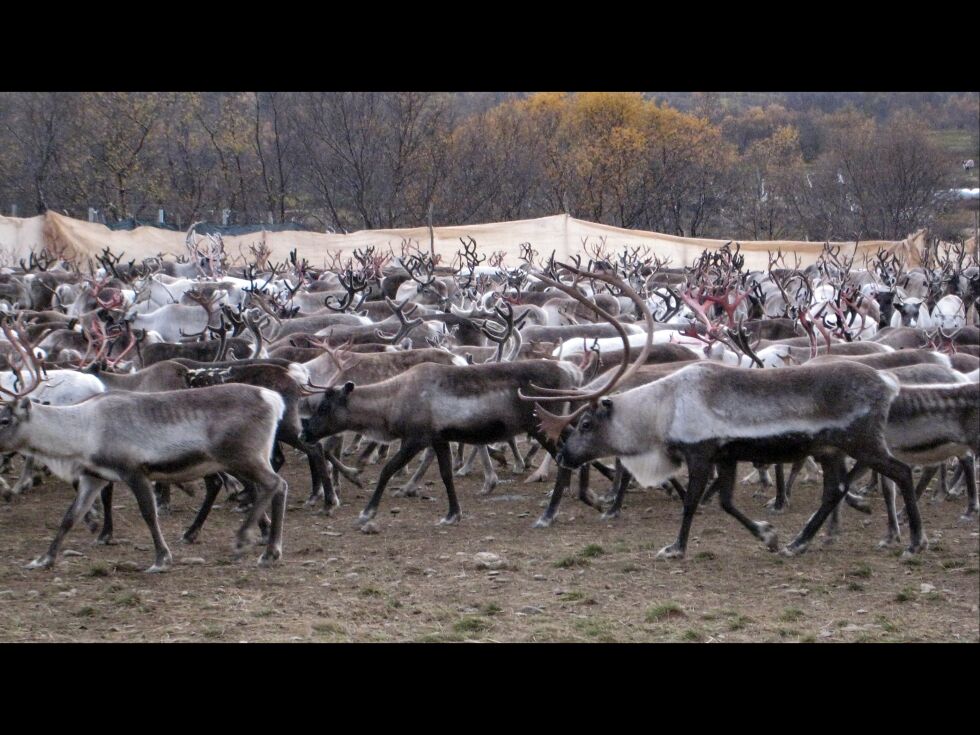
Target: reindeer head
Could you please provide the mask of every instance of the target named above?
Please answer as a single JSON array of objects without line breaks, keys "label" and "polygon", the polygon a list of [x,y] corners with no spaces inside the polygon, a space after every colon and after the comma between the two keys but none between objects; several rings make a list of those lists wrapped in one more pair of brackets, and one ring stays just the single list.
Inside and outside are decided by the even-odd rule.
[{"label": "reindeer head", "polygon": [[329,387],[323,392],[323,396],[310,419],[303,421],[303,433],[305,441],[312,441],[327,437],[345,430],[350,423],[351,413],[348,407],[348,397],[356,386],[353,382],[348,381],[341,387]]}]

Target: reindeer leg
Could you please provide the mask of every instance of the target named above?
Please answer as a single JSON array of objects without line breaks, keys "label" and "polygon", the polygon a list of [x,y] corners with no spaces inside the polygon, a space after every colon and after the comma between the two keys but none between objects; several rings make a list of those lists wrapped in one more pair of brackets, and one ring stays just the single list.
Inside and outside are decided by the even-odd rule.
[{"label": "reindeer leg", "polygon": [[964,469],[960,461],[958,460],[949,483],[949,495],[947,499],[959,498],[962,494],[962,490],[959,490],[958,487],[964,479]]},{"label": "reindeer leg", "polygon": [[404,440],[399,450],[381,470],[374,493],[366,506],[358,518],[358,524],[362,525],[374,517],[386,486],[392,475],[403,467],[427,445],[417,440]]},{"label": "reindeer leg", "polygon": [[550,467],[553,459],[551,455],[546,455],[541,464],[536,471],[525,480],[525,484],[535,482],[540,482],[545,481],[550,473]]},{"label": "reindeer leg", "polygon": [[454,487],[453,478],[452,456],[450,446],[448,442],[434,441],[432,446],[439,464],[440,473],[446,489],[449,505],[448,514],[439,521],[439,525],[457,524],[461,517],[461,513]]},{"label": "reindeer leg", "polygon": [[206,492],[205,497],[192,524],[187,528],[181,538],[181,542],[189,544],[196,542],[199,533],[211,510],[219,492],[223,484],[219,475],[213,474],[204,478]]},{"label": "reindeer leg", "polygon": [[689,454],[687,461],[689,478],[687,490],[684,499],[683,517],[678,536],[674,543],[661,549],[657,555],[657,559],[666,559],[683,558],[686,552],[686,546],[692,521],[698,508],[713,469],[713,463],[695,454]]},{"label": "reindeer leg", "polygon": [[171,488],[170,483],[159,483],[154,483],[155,493],[155,501],[157,505],[157,512],[162,515],[169,514],[170,510],[171,496]]},{"label": "reindeer leg", "polygon": [[772,525],[768,522],[751,520],[737,509],[733,502],[737,462],[730,460],[717,463],[718,476],[714,483],[717,487],[721,506],[727,513],[735,518],[757,538],[763,542],[770,551],[776,551],[778,544],[777,535]]},{"label": "reindeer leg", "polygon": [[420,464],[415,472],[402,487],[392,492],[393,497],[416,497],[418,494],[418,483],[421,481],[435,457],[435,451],[430,447],[424,451]]},{"label": "reindeer leg", "polygon": [[866,462],[881,474],[895,482],[901,490],[909,525],[910,537],[910,544],[903,553],[903,558],[924,550],[928,547],[928,540],[923,530],[914,490],[911,469],[906,465],[890,455],[886,447],[878,447],[878,453],[863,457]]},{"label": "reindeer leg", "polygon": [[368,441],[358,456],[356,461],[355,466],[359,472],[363,470],[367,463],[368,459],[378,445],[378,443],[373,441]]},{"label": "reindeer leg", "polygon": [[487,446],[488,445],[478,445],[477,447],[483,465],[484,473],[484,482],[479,494],[482,496],[489,495],[497,485],[499,480],[492,463]]},{"label": "reindeer leg", "polygon": [[477,454],[479,451],[479,445],[473,445],[469,454],[464,463],[455,472],[456,476],[464,477],[468,475],[472,470]]},{"label": "reindeer leg", "polygon": [[34,457],[30,455],[25,455],[24,460],[24,464],[19,479],[9,491],[5,491],[4,495],[5,499],[9,499],[9,496],[22,494],[33,486],[33,481],[35,462]]},{"label": "reindeer leg", "polygon": [[766,503],[766,507],[773,513],[782,513],[787,503],[787,499],[786,484],[784,474],[784,467],[782,463],[777,463],[775,466],[776,496],[771,500]]},{"label": "reindeer leg", "polygon": [[510,437],[508,440],[508,445],[510,448],[514,458],[514,466],[512,469],[512,474],[523,474],[526,470],[526,464],[518,449],[516,437]]},{"label": "reindeer leg", "polygon": [[937,470],[939,478],[939,482],[930,499],[930,502],[934,502],[938,500],[941,494],[944,498],[947,494],[946,467],[944,462],[937,465]]},{"label": "reindeer leg", "polygon": [[753,465],[758,469],[760,485],[753,494],[753,497],[756,497],[769,494],[767,492],[772,486],[772,481],[769,472],[769,465],[758,463]]},{"label": "reindeer leg", "polygon": [[281,558],[281,537],[287,488],[285,481],[275,473],[267,463],[247,465],[237,468],[229,468],[229,472],[237,476],[253,488],[255,496],[255,500],[245,520],[236,535],[234,551],[237,558],[251,542],[254,530],[264,516],[268,507],[272,504],[272,522],[267,535],[267,548],[259,560],[259,565],[266,565]]},{"label": "reindeer leg", "polygon": [[113,483],[109,482],[103,487],[100,494],[101,503],[103,508],[103,519],[101,532],[97,539],[97,543],[107,545],[115,545],[113,538],[114,527],[113,526],[113,513],[112,509],[113,497]]},{"label": "reindeer leg", "polygon": [[968,521],[975,520],[980,510],[980,505],[978,501],[977,485],[975,471],[975,458],[971,455],[959,459],[960,466],[962,467],[968,501],[965,513],[961,516],[961,520]]},{"label": "reindeer leg", "polygon": [[150,530],[153,540],[156,554],[154,564],[145,571],[149,573],[153,573],[166,571],[172,565],[172,556],[162,534],[159,524],[155,499],[152,484],[142,475],[133,475],[126,480],[136,498],[141,514]]},{"label": "reindeer leg", "polygon": [[282,539],[288,486],[285,480],[276,475],[274,488],[272,489],[271,512],[271,527],[268,537],[267,548],[258,561],[259,566],[266,566],[280,559],[282,555]]},{"label": "reindeer leg", "polygon": [[843,457],[835,455],[822,458],[821,463],[823,470],[823,487],[821,504],[817,511],[810,517],[804,527],[794,540],[780,551],[785,556],[794,556],[805,552],[807,548],[827,517],[843,498],[846,493],[845,477]]},{"label": "reindeer leg", "polygon": [[[307,456],[311,474],[311,497],[318,496],[322,494],[324,502],[323,513],[330,516],[334,508],[340,506],[340,500],[331,479],[330,472],[324,454],[318,442],[308,443],[303,440],[300,435],[282,426],[282,441],[300,450]],[[278,469],[274,465],[273,469],[278,472]]]},{"label": "reindeer leg", "polygon": [[363,486],[359,479],[361,469],[357,468],[352,468],[346,465],[336,456],[328,439],[327,441],[321,444],[321,449],[326,459],[338,473],[357,487],[362,488]]},{"label": "reindeer leg", "polygon": [[628,486],[632,478],[631,474],[623,466],[621,462],[617,457],[616,462],[616,476],[613,486],[615,496],[610,506],[601,516],[601,520],[608,520],[618,518],[620,514],[624,497]]},{"label": "reindeer leg", "polygon": [[559,466],[555,483],[548,506],[545,511],[533,525],[532,528],[545,528],[550,526],[553,522],[564,491],[570,484],[572,470]]},{"label": "reindeer leg", "polygon": [[878,543],[878,547],[886,547],[896,544],[901,544],[901,534],[896,509],[896,492],[894,483],[890,480],[881,477],[881,489],[883,498],[886,508],[888,529],[887,527],[887,536]]},{"label": "reindeer leg", "polygon": [[363,437],[359,432],[352,437],[352,439],[349,444],[344,448],[342,452],[342,456],[349,456],[353,454],[357,451],[357,448],[361,442]]},{"label": "reindeer leg", "polygon": [[533,440],[528,451],[523,458],[523,463],[525,467],[530,466],[530,461],[541,448],[540,444]]},{"label": "reindeer leg", "polygon": [[601,503],[590,490],[590,473],[591,463],[585,463],[579,470],[579,499],[588,506],[600,511],[602,511]]},{"label": "reindeer leg", "polygon": [[103,486],[105,485],[105,481],[89,475],[81,475],[77,482],[78,490],[72,503],[67,511],[57,532],[46,553],[29,563],[26,568],[31,569],[43,568],[50,569],[54,564],[64,539],[67,534],[78,520],[82,518],[91,507]]}]

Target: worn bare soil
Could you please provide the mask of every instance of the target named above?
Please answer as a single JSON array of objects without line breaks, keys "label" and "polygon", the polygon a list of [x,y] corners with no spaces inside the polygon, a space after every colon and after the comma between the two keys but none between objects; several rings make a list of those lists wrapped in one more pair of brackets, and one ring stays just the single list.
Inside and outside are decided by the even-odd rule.
[{"label": "worn bare soil", "polygon": [[[301,506],[309,489],[305,463],[291,453],[285,475],[291,486],[283,560],[275,568],[257,568],[258,546],[238,562],[231,557],[232,535],[243,517],[222,497],[195,545],[178,542],[199,501],[174,490],[173,511],[161,520],[176,561],[171,572],[152,576],[139,571],[152,563],[152,542],[128,488],[116,488],[116,546],[99,546],[84,525],[73,530],[54,571],[27,571],[23,565],[44,551],[70,501],[71,488],[53,479],[0,507],[0,641],[571,641],[575,642],[742,641],[979,641],[978,523],[959,521],[965,501],[921,503],[931,549],[909,562],[900,561],[897,549],[877,549],[885,523],[879,498],[870,517],[844,508],[841,536],[830,546],[818,541],[802,558],[786,559],[769,552],[714,503],[695,518],[687,560],[655,561],[656,550],[675,539],[681,504],[658,490],[629,492],[621,519],[605,522],[573,496],[565,498],[557,524],[543,531],[529,528],[545,503],[546,484],[527,485],[504,469],[494,495],[478,498],[479,476],[457,481],[464,520],[456,527],[437,527],[447,503],[434,466],[430,471],[427,498],[384,498],[378,518],[380,534],[363,535],[353,523],[368,494],[345,483],[340,491],[345,504],[327,518]],[[807,481],[796,490],[788,512],[771,517],[752,486],[742,485],[735,500],[754,518],[772,520],[785,543],[818,505],[818,485]],[[480,551],[500,555],[504,568],[478,570],[473,556]],[[377,478],[378,465],[366,469],[367,480]]]}]

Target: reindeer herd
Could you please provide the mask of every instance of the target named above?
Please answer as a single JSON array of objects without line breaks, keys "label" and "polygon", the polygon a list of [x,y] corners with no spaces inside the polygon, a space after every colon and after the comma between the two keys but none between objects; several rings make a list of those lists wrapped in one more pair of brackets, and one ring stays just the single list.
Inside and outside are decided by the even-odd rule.
[{"label": "reindeer herd", "polygon": [[[330,255],[320,269],[293,254],[276,264],[263,246],[231,256],[218,236],[199,237],[190,229],[186,256],[126,262],[108,249],[87,264],[45,251],[0,272],[0,407],[0,446],[6,470],[18,454],[24,460],[20,478],[0,490],[7,501],[30,490],[43,470],[74,486],[74,497],[48,550],[28,566],[52,568],[67,533],[81,520],[111,544],[113,486],[122,482],[133,491],[156,548],[150,572],[167,570],[173,560],[157,516],[170,502],[170,487],[204,479],[204,502],[180,540],[194,543],[220,493],[229,492],[248,511],[233,544],[237,556],[261,538],[263,566],[282,558],[287,484],[277,473],[286,460],[283,444],[306,456],[311,474],[307,505],[332,514],[343,482],[361,486],[362,469],[375,453],[384,463],[358,525],[370,534],[385,489],[401,474],[399,494],[412,497],[435,458],[449,505],[440,523],[455,524],[463,517],[453,480],[480,460],[485,495],[499,482],[494,463],[524,474],[540,448],[544,459],[527,481],[546,479],[556,465],[550,500],[534,527],[550,526],[576,474],[579,499],[611,519],[619,515],[630,483],[678,494],[684,511],[677,539],[660,551],[661,558],[683,557],[697,507],[717,494],[722,508],[771,550],[801,554],[829,517],[832,534],[841,502],[870,513],[869,495],[880,487],[888,520],[884,544],[901,543],[900,491],[912,555],[928,547],[916,501],[938,473],[940,493],[967,495],[964,519],[975,523],[979,510],[973,457],[980,447],[980,266],[960,247],[939,248],[914,265],[882,252],[860,264],[829,245],[810,267],[771,253],[766,271],[748,270],[738,245],[705,252],[691,266],[674,268],[639,246],[614,253],[601,241],[583,242],[583,252],[564,264],[522,243],[520,263],[505,265],[504,253],[481,254],[471,238],[449,263],[415,243]],[[777,513],[788,504],[794,482],[810,463],[823,477],[820,504],[799,533],[781,549],[773,524],[746,516],[734,503],[738,462],[753,464],[765,489],[775,487],[768,509]],[[590,488],[593,469],[611,482],[605,495]],[[411,477],[407,465],[422,455]],[[857,486],[869,470],[873,482]]]}]

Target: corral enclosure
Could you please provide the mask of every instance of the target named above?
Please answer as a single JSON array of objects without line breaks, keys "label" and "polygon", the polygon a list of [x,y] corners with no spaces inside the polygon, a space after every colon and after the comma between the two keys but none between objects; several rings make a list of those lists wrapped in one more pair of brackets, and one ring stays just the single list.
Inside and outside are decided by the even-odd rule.
[{"label": "corral enclosure", "polygon": [[[76,529],[65,544],[72,552],[50,573],[22,569],[48,541],[71,495],[69,486],[49,481],[13,504],[0,504],[2,544],[0,641],[440,641],[595,642],[734,641],[823,642],[977,641],[980,634],[980,544],[976,522],[960,522],[961,502],[921,503],[931,549],[905,562],[897,550],[874,547],[885,528],[879,502],[870,517],[845,509],[840,539],[790,560],[769,552],[714,503],[697,514],[686,561],[656,560],[657,550],[675,536],[681,504],[658,490],[629,492],[621,519],[601,522],[594,510],[569,497],[552,529],[530,529],[545,500],[546,486],[500,471],[502,482],[490,497],[478,497],[479,479],[458,480],[463,519],[457,527],[436,527],[446,499],[437,475],[432,471],[422,498],[386,497],[380,508],[380,534],[362,535],[354,521],[368,494],[344,484],[342,505],[329,519],[303,506],[308,478],[301,455],[291,453],[285,475],[291,487],[283,562],[265,570],[254,565],[261,548],[249,549],[241,561],[232,560],[231,539],[242,516],[221,500],[197,545],[176,543],[199,501],[175,492],[172,512],[162,524],[177,561],[171,573],[144,575],[151,545],[131,493],[116,493],[118,546],[99,546],[84,527]],[[772,519],[784,541],[797,531],[818,503],[819,483],[810,481],[798,487],[786,514],[769,517],[754,483],[740,485],[736,498],[751,517]],[[500,569],[478,569],[474,556],[482,551],[500,556]],[[373,480],[379,468],[373,464],[366,475]]]},{"label": "corral enclosure", "polygon": [[907,94],[907,100],[763,93],[740,100],[727,94],[553,93],[476,98],[440,93],[1,93],[0,121],[0,237],[0,641],[409,642],[980,642],[980,513],[975,456],[980,450],[980,253],[974,94]]}]

